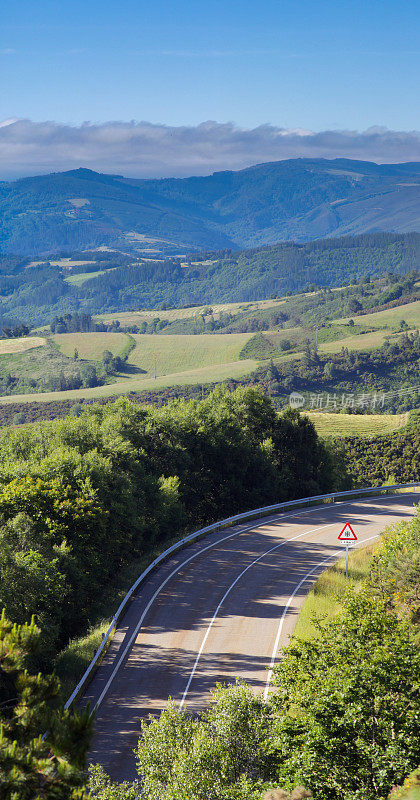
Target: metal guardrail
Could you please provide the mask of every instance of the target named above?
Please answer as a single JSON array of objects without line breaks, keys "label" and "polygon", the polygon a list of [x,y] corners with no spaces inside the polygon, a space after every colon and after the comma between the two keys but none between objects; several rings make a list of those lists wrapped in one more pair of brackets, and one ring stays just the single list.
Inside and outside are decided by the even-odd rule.
[{"label": "metal guardrail", "polygon": [[330,500],[334,502],[336,498],[347,498],[373,494],[379,492],[391,493],[400,489],[407,489],[420,487],[420,482],[365,488],[301,498],[255,509],[232,516],[197,530],[178,541],[164,551],[144,570],[131,587],[120,604],[95,655],[65,705],[66,710],[75,701],[99,660],[124,610],[137,588],[157,565],[161,563],[170,555],[191,542],[201,538],[208,533],[227,528],[238,522],[250,520],[257,517],[267,516],[272,512],[278,511],[282,512],[290,508]]}]

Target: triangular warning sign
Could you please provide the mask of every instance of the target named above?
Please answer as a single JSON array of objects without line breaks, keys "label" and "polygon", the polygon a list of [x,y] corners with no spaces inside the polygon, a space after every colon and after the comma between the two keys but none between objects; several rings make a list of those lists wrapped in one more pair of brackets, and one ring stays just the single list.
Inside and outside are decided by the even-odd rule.
[{"label": "triangular warning sign", "polygon": [[357,541],[357,537],[349,523],[348,524],[347,522],[341,531],[338,537],[339,540],[353,541]]}]

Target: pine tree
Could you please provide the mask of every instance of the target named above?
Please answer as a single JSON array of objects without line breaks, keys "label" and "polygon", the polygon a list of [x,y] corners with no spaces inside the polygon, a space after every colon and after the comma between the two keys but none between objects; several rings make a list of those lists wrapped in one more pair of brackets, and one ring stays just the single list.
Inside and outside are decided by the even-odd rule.
[{"label": "pine tree", "polygon": [[0,706],[0,793],[2,800],[69,800],[76,797],[81,800],[86,797],[83,790],[85,758],[91,735],[93,721],[88,709],[81,713],[64,710],[60,700],[58,679],[53,675],[30,675],[25,667],[29,657],[36,649],[40,633],[32,618],[31,624],[13,625],[3,612],[0,618],[0,689],[3,701]]}]

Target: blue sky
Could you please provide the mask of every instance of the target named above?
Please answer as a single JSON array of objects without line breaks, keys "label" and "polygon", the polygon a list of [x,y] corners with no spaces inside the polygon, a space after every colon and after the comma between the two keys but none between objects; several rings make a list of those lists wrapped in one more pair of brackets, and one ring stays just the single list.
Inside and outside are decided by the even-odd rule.
[{"label": "blue sky", "polygon": [[280,126],[318,129],[333,128],[364,128],[378,124],[399,129],[420,128],[420,3],[389,0],[320,1],[290,0],[213,0],[190,2],[183,0],[121,0],[117,3],[80,0],[65,3],[54,0],[18,0],[3,5],[1,35],[3,86],[0,117],[29,117],[35,120],[53,119],[68,122],[143,119],[172,124],[196,124],[204,120],[231,121],[251,127],[267,121]]},{"label": "blue sky", "polygon": [[210,0],[206,2],[179,0],[125,0],[106,2],[95,0],[74,0],[66,3],[55,0],[16,0],[3,5],[0,35],[0,62],[1,76],[0,119],[23,118],[39,122],[47,120],[72,126],[88,121],[95,123],[136,120],[171,126],[195,126],[204,121],[233,122],[238,126],[251,129],[266,123],[278,128],[312,130],[363,130],[376,125],[399,131],[420,130],[420,3],[416,0],[318,0]]}]

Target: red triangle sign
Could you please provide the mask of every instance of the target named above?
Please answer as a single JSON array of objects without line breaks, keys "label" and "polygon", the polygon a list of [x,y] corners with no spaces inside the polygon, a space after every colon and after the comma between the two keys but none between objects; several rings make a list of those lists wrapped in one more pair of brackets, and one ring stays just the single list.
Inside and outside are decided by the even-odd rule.
[{"label": "red triangle sign", "polygon": [[357,537],[349,523],[348,524],[347,522],[341,531],[338,537],[339,540],[353,541],[357,541]]}]

